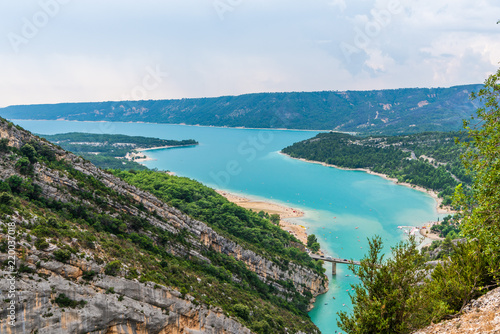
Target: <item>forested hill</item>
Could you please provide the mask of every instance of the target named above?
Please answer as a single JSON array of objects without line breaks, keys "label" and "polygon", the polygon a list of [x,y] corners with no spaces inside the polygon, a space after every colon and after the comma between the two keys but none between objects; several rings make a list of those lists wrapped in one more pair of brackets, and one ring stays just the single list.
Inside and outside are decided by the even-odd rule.
[{"label": "forested hill", "polygon": [[263,93],[221,97],[172,100],[124,101],[120,102],[75,103],[11,106],[0,110],[0,116],[11,119],[36,119],[53,120],[60,119],[86,121],[137,121],[163,123],[238,127],[308,129],[325,129],[352,132],[371,133],[416,133],[424,131],[442,131],[457,130],[461,127],[463,119],[469,119],[477,107],[469,99],[470,92],[479,90],[482,85],[466,85],[447,88],[419,88],[388,90],[360,91],[337,91],[274,93]]},{"label": "forested hill", "polygon": [[137,136],[130,136],[119,134],[98,134],[73,132],[68,133],[49,135],[39,135],[65,149],[79,155],[88,160],[98,167],[103,169],[140,170],[148,169],[134,160],[147,158],[146,156],[136,150],[158,147],[168,147],[191,146],[199,144],[194,139],[178,140],[168,140],[156,138]]},{"label": "forested hill", "polygon": [[310,139],[296,143],[283,149],[282,152],[293,157],[322,162],[345,168],[366,168],[387,175],[400,181],[423,187],[438,192],[443,199],[443,205],[449,205],[456,186],[460,183],[467,185],[471,184],[471,177],[467,173],[460,160],[462,148],[455,143],[455,137],[461,141],[467,140],[467,136],[457,132],[440,133],[435,131],[411,135],[397,136],[376,136],[362,137],[339,133],[322,133]]}]

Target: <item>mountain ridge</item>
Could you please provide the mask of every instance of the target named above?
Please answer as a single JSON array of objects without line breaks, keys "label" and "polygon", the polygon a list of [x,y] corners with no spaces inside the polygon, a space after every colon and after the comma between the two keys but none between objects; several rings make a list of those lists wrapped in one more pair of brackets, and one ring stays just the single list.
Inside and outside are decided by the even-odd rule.
[{"label": "mountain ridge", "polygon": [[469,100],[470,94],[478,90],[483,85],[474,84],[440,88],[406,88],[386,90],[354,91],[334,91],[271,93],[256,93],[231,96],[161,100],[90,102],[10,106],[0,109],[0,115],[12,119],[99,121],[145,122],[175,124],[259,128],[274,128],[328,130],[367,133],[412,133],[426,131],[444,131],[457,130],[461,127],[463,119],[469,119],[477,108],[477,104]]}]

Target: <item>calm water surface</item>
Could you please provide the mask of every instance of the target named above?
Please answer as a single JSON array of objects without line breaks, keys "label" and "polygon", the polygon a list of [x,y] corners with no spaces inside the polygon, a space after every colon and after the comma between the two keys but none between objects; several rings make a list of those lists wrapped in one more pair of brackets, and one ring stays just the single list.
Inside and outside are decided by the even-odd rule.
[{"label": "calm water surface", "polygon": [[[426,194],[359,171],[347,171],[295,160],[279,154],[279,150],[291,144],[315,136],[317,132],[307,131],[238,129],[157,124],[49,121],[14,121],[28,130],[42,134],[51,134],[76,131],[148,136],[166,139],[195,139],[201,144],[195,147],[157,150],[146,153],[155,160],[146,162],[147,167],[173,171],[178,175],[195,179],[215,188],[223,189],[255,199],[268,199],[303,210],[306,214],[303,218],[297,218],[293,221],[308,228],[306,232],[316,234],[324,251],[329,255],[359,260],[368,249],[367,237],[377,234],[381,236],[387,247],[394,245],[403,238],[399,225],[418,225],[442,216],[436,212],[434,200]],[[329,292],[318,297],[310,316],[316,325],[326,334],[339,332],[336,313],[340,310],[349,311],[351,306],[349,292],[357,280],[345,265],[337,265],[337,276],[332,278],[330,264],[326,264],[327,274],[330,280]]]}]

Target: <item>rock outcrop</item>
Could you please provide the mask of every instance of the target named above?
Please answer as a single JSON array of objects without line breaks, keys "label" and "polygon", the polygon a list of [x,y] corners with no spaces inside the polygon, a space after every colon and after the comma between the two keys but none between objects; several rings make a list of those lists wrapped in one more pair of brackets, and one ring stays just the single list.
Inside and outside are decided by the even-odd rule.
[{"label": "rock outcrop", "polygon": [[415,334],[461,334],[463,333],[478,334],[500,333],[500,288],[496,288],[485,295],[469,303],[464,309],[462,314],[450,320],[444,321],[440,323],[431,325],[414,333]]},{"label": "rock outcrop", "polygon": [[[117,333],[129,334],[204,333],[252,333],[235,320],[228,317],[219,309],[193,303],[193,298],[187,295],[183,297],[178,291],[161,286],[101,274],[87,284],[82,284],[81,269],[77,266],[51,261],[42,264],[39,272],[32,275],[26,275],[16,278],[16,313],[15,326],[10,326],[7,312],[1,312],[0,333],[29,333],[48,334],[71,333],[77,334],[90,333],[94,334]],[[56,297],[63,295],[73,301],[82,303],[82,307],[58,307]],[[6,310],[10,304],[6,301],[9,282],[4,278],[0,283],[2,294],[2,309]],[[1,254],[0,260],[7,260],[7,255]],[[31,262],[38,260],[38,256],[31,256]]]}]

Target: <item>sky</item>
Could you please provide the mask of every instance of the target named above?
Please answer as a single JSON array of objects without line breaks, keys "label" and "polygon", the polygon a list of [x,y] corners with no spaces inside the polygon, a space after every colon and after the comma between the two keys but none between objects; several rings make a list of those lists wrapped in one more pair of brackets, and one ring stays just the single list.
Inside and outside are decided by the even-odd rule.
[{"label": "sky", "polygon": [[98,101],[169,99],[231,95],[260,92],[373,90],[413,87],[446,87],[464,84],[481,83],[498,68],[500,57],[500,0],[195,0],[0,0],[0,107],[21,104]]}]

